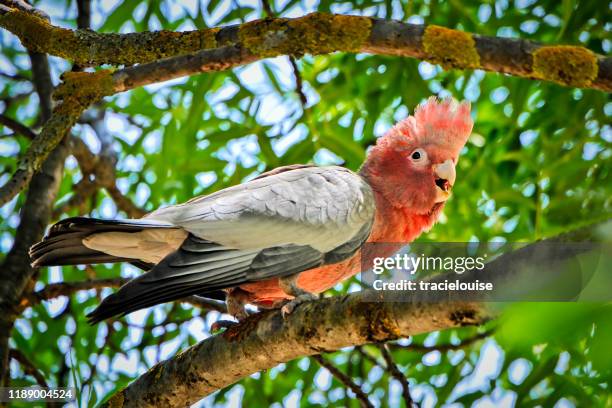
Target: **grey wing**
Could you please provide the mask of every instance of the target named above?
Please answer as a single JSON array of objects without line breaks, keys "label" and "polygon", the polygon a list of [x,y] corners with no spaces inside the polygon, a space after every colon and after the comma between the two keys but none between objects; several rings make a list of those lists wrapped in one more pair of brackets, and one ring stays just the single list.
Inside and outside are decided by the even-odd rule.
[{"label": "grey wing", "polygon": [[211,195],[152,213],[150,217],[160,221],[165,221],[181,227],[198,237],[233,248],[264,248],[286,244],[309,245],[326,252],[351,239],[365,224],[372,221],[374,214],[374,201],[371,187],[358,175],[340,166],[302,168],[276,174],[226,189]]},{"label": "grey wing", "polygon": [[369,236],[375,211],[373,194],[368,184],[358,175],[346,169],[334,166],[298,168],[261,178],[179,205],[156,211],[147,218],[169,222],[191,233],[180,248],[157,265],[149,272],[130,282],[118,292],[115,307],[109,302],[106,312],[90,317],[95,321],[102,320],[114,309],[115,313],[126,312],[125,304],[130,299],[130,311],[200,292],[238,286],[245,283],[295,274],[324,264],[337,263],[352,256]]}]

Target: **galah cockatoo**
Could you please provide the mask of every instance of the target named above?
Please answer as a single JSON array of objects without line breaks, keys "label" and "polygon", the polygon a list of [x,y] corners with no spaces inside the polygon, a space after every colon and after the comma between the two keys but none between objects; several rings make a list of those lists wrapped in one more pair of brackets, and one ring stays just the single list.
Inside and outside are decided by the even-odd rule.
[{"label": "galah cockatoo", "polygon": [[290,313],[301,302],[312,298],[361,270],[360,249],[365,242],[411,242],[436,222],[455,182],[457,159],[472,130],[469,103],[431,98],[416,109],[414,114],[398,123],[375,143],[358,173],[336,166],[295,165],[277,168],[244,183],[184,203],[155,210],[140,219],[106,220],[78,217],[65,219],[52,226],[47,236],[30,250],[34,266],[129,262],[148,271],[123,285],[116,293],[107,296],[88,317],[94,322],[195,294],[213,297],[224,294],[230,314],[241,320],[246,317],[245,304],[266,308],[282,306],[283,314]]}]

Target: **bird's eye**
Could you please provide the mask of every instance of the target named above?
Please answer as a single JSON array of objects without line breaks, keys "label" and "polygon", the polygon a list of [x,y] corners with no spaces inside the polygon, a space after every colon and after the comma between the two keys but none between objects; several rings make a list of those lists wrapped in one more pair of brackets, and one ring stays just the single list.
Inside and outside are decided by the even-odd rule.
[{"label": "bird's eye", "polygon": [[424,150],[422,149],[417,149],[412,152],[411,156],[410,156],[412,160],[416,162],[421,161],[426,158],[426,154]]}]

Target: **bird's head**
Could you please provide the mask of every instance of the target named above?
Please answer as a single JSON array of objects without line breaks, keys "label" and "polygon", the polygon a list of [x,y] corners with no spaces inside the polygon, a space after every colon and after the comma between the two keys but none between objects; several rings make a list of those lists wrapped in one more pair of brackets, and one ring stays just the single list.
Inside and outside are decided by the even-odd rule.
[{"label": "bird's head", "polygon": [[470,102],[458,102],[451,98],[442,100],[432,97],[416,108],[414,115],[399,122],[382,137],[378,139],[376,144],[370,151],[361,172],[369,181],[374,189],[384,196],[395,207],[405,208],[416,214],[428,214],[439,211],[450,196],[456,177],[455,167],[461,150],[465,144],[472,130],[473,122],[470,116]]}]

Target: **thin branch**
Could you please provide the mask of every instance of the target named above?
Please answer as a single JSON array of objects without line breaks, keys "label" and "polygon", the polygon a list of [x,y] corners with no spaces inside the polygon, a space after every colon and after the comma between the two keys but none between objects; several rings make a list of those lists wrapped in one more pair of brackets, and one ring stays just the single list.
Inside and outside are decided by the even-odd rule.
[{"label": "thin branch", "polygon": [[4,72],[0,72],[0,77],[2,77],[9,80],[16,81],[29,81],[32,80],[28,77],[24,75],[18,73],[16,74],[9,74]]},{"label": "thin branch", "polygon": [[347,375],[342,372],[330,362],[326,360],[320,355],[315,355],[311,358],[318,362],[321,366],[325,368],[337,379],[346,387],[352,391],[355,395],[359,402],[362,407],[369,407],[373,408],[375,406],[369,401],[368,397],[358,384],[357,384]]},{"label": "thin branch", "polygon": [[391,354],[389,350],[385,344],[379,344],[378,347],[386,363],[387,369],[394,379],[395,378],[401,384],[402,388],[402,395],[407,407],[410,408],[416,405],[413,400],[410,393],[409,381],[399,368],[395,363]]},{"label": "thin branch", "polygon": [[269,1],[267,0],[263,0],[261,1],[262,7],[267,17],[276,17],[276,16]]},{"label": "thin branch", "polygon": [[63,214],[68,212],[72,209],[76,208],[80,208],[79,214],[83,214],[83,207],[86,203],[88,198],[90,198],[99,189],[99,185],[96,182],[84,177],[77,184],[73,186],[73,195],[65,202],[54,209],[52,215],[52,219],[56,220]]},{"label": "thin branch", "polygon": [[131,218],[140,218],[144,216],[147,212],[134,204],[131,200],[122,193],[115,184],[113,184],[106,187],[106,190],[113,200],[119,209],[123,211]]},{"label": "thin branch", "polygon": [[125,284],[130,279],[118,277],[120,278],[113,278],[89,280],[83,281],[67,282],[63,282],[48,284],[42,289],[33,293],[26,298],[27,305],[33,305],[52,299],[63,296],[69,296],[79,291],[92,289],[117,288]]},{"label": "thin branch", "polygon": [[[292,67],[295,80],[296,84],[296,93],[298,94],[303,109],[305,109],[307,104],[307,99],[303,91],[303,81],[297,65],[295,57],[289,55],[288,59]],[[272,6],[268,0],[262,0],[261,2],[263,10],[265,11],[267,17],[277,17],[273,10]]]},{"label": "thin branch", "polygon": [[227,313],[227,308],[225,302],[217,301],[213,299],[209,299],[201,296],[193,295],[182,299],[181,298],[180,302],[187,303],[204,310],[211,310],[216,311],[222,313]]},{"label": "thin branch", "polygon": [[29,51],[28,54],[32,62],[31,66],[34,88],[39,97],[40,117],[43,123],[47,122],[51,119],[51,115],[53,108],[53,102],[52,98],[53,88],[47,55],[40,53]]},{"label": "thin branch", "polygon": [[380,365],[375,356],[374,356],[365,350],[363,346],[358,346],[354,348],[361,356],[369,361],[375,366]]},{"label": "thin branch", "polygon": [[25,374],[30,375],[36,380],[37,384],[41,387],[48,387],[47,381],[44,377],[43,373],[38,369],[36,367],[20,350],[12,348],[9,352],[9,356],[20,364]]},{"label": "thin branch", "polygon": [[421,352],[425,353],[433,351],[438,351],[443,352],[451,350],[458,350],[466,348],[471,345],[491,336],[495,332],[495,328],[491,328],[481,333],[479,333],[469,338],[461,340],[460,344],[450,344],[452,343],[429,346],[415,344],[403,345],[395,343],[387,343],[387,346],[391,349],[401,349]]},{"label": "thin branch", "polygon": [[91,25],[91,4],[90,0],[76,0],[78,10],[77,17],[77,27],[84,29],[89,29]]},{"label": "thin branch", "polygon": [[298,67],[295,58],[293,56],[289,57],[289,61],[292,67],[295,80],[296,84],[296,91],[300,99],[301,104],[303,109],[306,109],[307,104],[308,100],[303,90],[303,81]]},{"label": "thin branch", "polygon": [[78,163],[82,173],[85,175],[89,175],[94,173],[98,160],[96,156],[89,148],[85,142],[81,139],[77,137],[70,137],[70,146],[72,155],[74,156]]},{"label": "thin branch", "polygon": [[3,114],[0,114],[0,124],[10,129],[14,132],[22,135],[30,139],[35,139],[37,134],[28,127],[17,121]]},{"label": "thin branch", "polygon": [[29,92],[19,93],[11,96],[7,96],[3,98],[0,99],[0,103],[4,103],[4,111],[7,111],[10,106],[14,103],[18,102],[24,99],[29,97],[32,93],[31,91],[27,91]]},{"label": "thin branch", "polygon": [[[20,306],[24,307],[31,306],[62,296],[70,296],[79,291],[95,289],[112,288],[119,288],[130,280],[129,278],[116,277],[118,278],[92,279],[83,281],[61,282],[49,284],[40,290],[24,297]],[[213,310],[223,313],[227,312],[225,304],[221,302],[194,295],[178,300],[180,302],[190,304],[204,310]]]},{"label": "thin branch", "polygon": [[[81,204],[85,198],[90,197],[101,187],[105,188],[119,209],[123,211],[131,218],[140,218],[146,214],[146,211],[137,206],[117,188],[116,183],[115,163],[116,159],[109,145],[105,140],[105,136],[101,127],[96,125],[103,119],[95,120],[92,125],[103,146],[100,155],[94,154],[84,142],[78,138],[71,138],[72,152],[78,163],[84,178],[85,187],[92,187],[83,191],[75,189],[74,201],[56,209],[55,218],[57,218],[64,212]],[[95,175],[95,180],[91,181],[87,178],[91,175]]]}]

